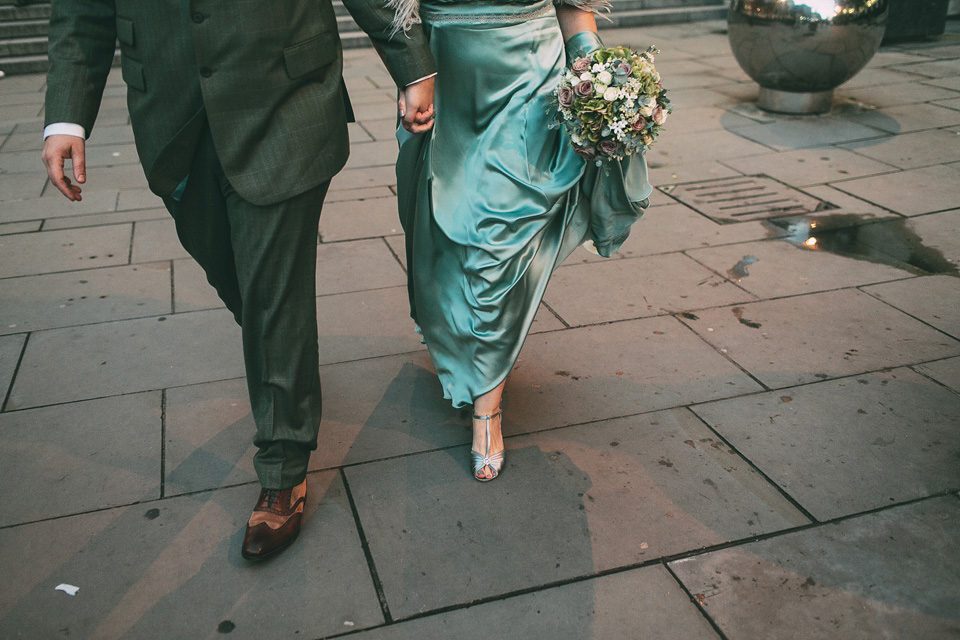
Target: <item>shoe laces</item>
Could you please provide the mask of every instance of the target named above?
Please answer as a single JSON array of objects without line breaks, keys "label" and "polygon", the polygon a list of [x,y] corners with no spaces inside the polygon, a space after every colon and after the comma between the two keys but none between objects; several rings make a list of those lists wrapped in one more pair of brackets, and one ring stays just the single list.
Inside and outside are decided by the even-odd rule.
[{"label": "shoe laces", "polygon": [[279,506],[281,495],[284,490],[266,489],[264,499],[266,509],[273,509]]}]

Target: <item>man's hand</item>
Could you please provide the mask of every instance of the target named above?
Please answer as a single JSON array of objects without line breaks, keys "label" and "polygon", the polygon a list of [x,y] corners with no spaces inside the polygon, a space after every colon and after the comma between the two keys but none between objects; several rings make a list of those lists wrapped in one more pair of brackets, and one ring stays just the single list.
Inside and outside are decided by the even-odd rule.
[{"label": "man's hand", "polygon": [[408,86],[402,90],[398,103],[398,107],[401,115],[403,127],[409,132],[417,134],[427,132],[433,127],[434,105],[434,76]]},{"label": "man's hand", "polygon": [[69,135],[53,135],[45,138],[42,157],[52,184],[68,199],[72,201],[82,201],[81,187],[71,182],[70,178],[65,175],[64,170],[65,160],[69,157],[72,161],[73,175],[77,183],[81,184],[85,183],[85,140],[80,137]]}]

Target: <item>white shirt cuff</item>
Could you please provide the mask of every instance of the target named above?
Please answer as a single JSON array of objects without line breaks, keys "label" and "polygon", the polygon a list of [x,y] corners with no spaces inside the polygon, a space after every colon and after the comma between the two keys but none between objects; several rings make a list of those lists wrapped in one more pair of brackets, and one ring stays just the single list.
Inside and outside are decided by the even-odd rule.
[{"label": "white shirt cuff", "polygon": [[437,75],[437,72],[433,72],[435,73],[430,74],[407,84],[406,86],[411,86],[418,83],[422,82]]},{"label": "white shirt cuff", "polygon": [[53,135],[70,135],[86,139],[86,133],[84,128],[80,125],[72,123],[53,123],[44,127],[43,136],[44,139]]}]

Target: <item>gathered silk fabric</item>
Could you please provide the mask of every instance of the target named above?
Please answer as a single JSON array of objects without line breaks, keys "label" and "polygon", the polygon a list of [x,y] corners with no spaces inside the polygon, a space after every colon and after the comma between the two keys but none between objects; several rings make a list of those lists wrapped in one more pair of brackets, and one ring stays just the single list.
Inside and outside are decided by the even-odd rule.
[{"label": "gathered silk fabric", "polygon": [[420,12],[438,68],[435,99],[436,121],[432,131],[417,136],[398,129],[400,148],[397,170],[400,217],[406,236],[411,315],[420,328],[447,397],[458,408],[498,386],[511,371],[536,314],[553,270],[579,245],[591,238],[602,255],[611,255],[626,238],[631,226],[642,214],[651,190],[643,156],[605,162],[601,168],[576,156],[566,135],[551,125],[554,119],[553,94],[565,66],[564,45],[551,0],[420,3]]}]

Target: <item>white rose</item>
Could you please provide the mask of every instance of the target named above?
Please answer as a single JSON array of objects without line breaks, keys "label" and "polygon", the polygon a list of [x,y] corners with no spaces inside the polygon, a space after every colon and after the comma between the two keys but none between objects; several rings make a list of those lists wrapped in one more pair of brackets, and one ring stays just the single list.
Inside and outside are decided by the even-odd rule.
[{"label": "white rose", "polygon": [[579,77],[580,82],[581,81],[588,81],[593,82],[594,80],[594,76],[589,72],[583,72]]},{"label": "white rose", "polygon": [[649,118],[653,112],[653,107],[648,105],[640,108],[639,113],[645,117]]},{"label": "white rose", "polygon": [[603,98],[607,101],[614,102],[619,96],[619,90],[613,87],[608,87],[603,93]]},{"label": "white rose", "polygon": [[594,73],[598,73],[604,70],[604,64],[602,63],[596,63],[592,66],[592,70]]},{"label": "white rose", "polygon": [[598,82],[594,84],[595,92],[602,95],[608,90],[608,85]]},{"label": "white rose", "polygon": [[613,80],[612,74],[608,71],[605,70],[600,72],[597,76],[597,80],[601,83],[606,85],[610,85]]}]

